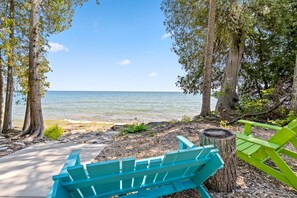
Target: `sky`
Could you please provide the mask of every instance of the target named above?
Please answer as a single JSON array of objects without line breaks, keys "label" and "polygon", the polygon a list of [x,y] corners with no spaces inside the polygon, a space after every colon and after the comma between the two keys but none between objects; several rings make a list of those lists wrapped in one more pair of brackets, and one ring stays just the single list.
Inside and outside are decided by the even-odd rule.
[{"label": "sky", "polygon": [[70,29],[56,35],[52,35],[49,39],[50,48],[48,58],[53,72],[48,74],[48,79],[51,85],[49,90],[78,91],[179,91],[175,84],[178,75],[184,74],[178,61],[178,57],[171,51],[172,43],[169,33],[166,32],[164,24],[164,15],[160,8],[161,0],[101,0],[101,4],[97,5],[94,0],[89,0],[89,2],[84,4],[82,8],[76,8],[72,26]]}]

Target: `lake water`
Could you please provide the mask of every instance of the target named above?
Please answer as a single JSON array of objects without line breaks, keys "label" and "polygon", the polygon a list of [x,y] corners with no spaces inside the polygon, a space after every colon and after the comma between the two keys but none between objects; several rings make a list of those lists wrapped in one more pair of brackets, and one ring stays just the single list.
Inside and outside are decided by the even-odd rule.
[{"label": "lake water", "polygon": [[[139,122],[162,121],[176,119],[180,119],[185,115],[192,117],[200,113],[202,99],[200,95],[188,95],[178,92],[103,92],[73,91],[48,91],[42,101],[44,118],[46,120],[60,120],[83,121],[110,122],[130,122],[137,119]],[[13,106],[13,116],[15,121],[21,121],[24,117],[25,107],[23,103]],[[214,98],[212,98],[212,108],[213,110],[216,102]]]}]

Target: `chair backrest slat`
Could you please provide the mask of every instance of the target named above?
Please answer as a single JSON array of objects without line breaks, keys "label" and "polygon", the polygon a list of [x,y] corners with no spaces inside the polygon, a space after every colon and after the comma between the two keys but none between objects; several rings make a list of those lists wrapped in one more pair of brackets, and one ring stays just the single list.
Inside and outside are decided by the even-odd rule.
[{"label": "chair backrest slat", "polygon": [[[134,170],[135,166],[135,159],[133,158],[127,158],[122,160],[122,173],[130,172]],[[126,179],[122,180],[122,189],[124,189],[131,188],[132,186],[132,178],[128,179]]]},{"label": "chair backrest slat", "polygon": [[295,132],[288,128],[288,126],[286,126],[284,127],[272,136],[268,141],[269,142],[279,145],[281,147],[288,143],[289,142],[291,138],[296,137],[297,132]]},{"label": "chair backrest slat", "polygon": [[[202,148],[200,149],[196,149],[182,150],[177,152],[177,155],[174,161],[174,163],[185,161],[192,161],[196,160],[197,156],[201,153],[203,149]],[[172,179],[178,177],[182,177],[187,171],[190,167],[183,167],[183,168],[176,170],[168,172],[165,178],[163,179],[167,180]]]},{"label": "chair backrest slat", "polygon": [[[155,159],[150,161],[149,164],[149,168],[161,167],[160,166],[162,162],[162,159],[161,158],[159,159]],[[158,174],[148,174],[145,181],[145,184],[148,185],[153,183],[157,175]]]},{"label": "chair backrest slat", "polygon": [[[74,181],[87,179],[88,178],[85,171],[84,167],[81,165],[77,166],[71,167],[70,166],[67,170],[69,174],[73,180]],[[83,196],[91,196],[95,195],[94,191],[93,191],[92,187],[88,186],[90,187],[81,188],[79,189]]]},{"label": "chair backrest slat", "polygon": [[[111,160],[113,161],[109,161],[91,164],[87,164],[87,170],[89,174],[90,178],[95,177],[104,176],[112,174],[119,173],[120,171],[120,165],[119,160]],[[120,189],[120,181],[115,181],[117,182],[98,184],[100,185],[95,185],[94,188],[96,192],[96,194],[99,194],[105,192],[116,190]]]},{"label": "chair backrest slat", "polygon": [[297,133],[297,117],[296,119],[292,120],[287,126],[287,127]]},{"label": "chair backrest slat", "polygon": [[[136,160],[135,169],[136,170],[143,170],[147,169],[148,165],[148,161],[144,161],[138,162]],[[145,177],[145,175],[141,175],[143,176],[137,177],[134,178],[133,187],[140,187],[142,185],[144,177]]]},{"label": "chair backrest slat", "polygon": [[[214,148],[214,146],[212,146],[208,145],[210,146],[199,147],[203,149],[201,151],[196,159],[199,160],[205,159],[210,153]],[[200,165],[202,166],[191,167],[188,169],[184,175],[187,176],[193,174],[193,173],[198,171],[203,165]]]},{"label": "chair backrest slat", "polygon": [[[168,153],[165,155],[161,164],[162,166],[166,165],[171,164],[173,163],[177,155],[177,153],[175,152],[171,152],[169,153]],[[155,182],[163,181],[165,176],[166,176],[167,172],[161,172],[163,173],[158,173],[156,177]]]}]

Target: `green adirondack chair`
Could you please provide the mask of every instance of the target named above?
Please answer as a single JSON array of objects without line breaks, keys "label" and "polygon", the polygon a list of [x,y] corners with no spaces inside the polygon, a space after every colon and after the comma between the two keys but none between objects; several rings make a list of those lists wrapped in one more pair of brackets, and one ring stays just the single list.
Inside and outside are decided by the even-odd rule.
[{"label": "green adirondack chair", "polygon": [[[239,122],[245,124],[244,131],[242,134],[236,134],[237,138],[237,156],[241,159],[250,164],[265,172],[280,181],[296,189],[297,189],[297,175],[293,171],[283,159],[281,155],[285,155],[296,160],[297,160],[297,153],[293,151],[286,149],[285,146],[290,143],[297,149],[297,119],[295,119],[286,126],[282,127],[260,123],[249,121],[243,120],[239,120]],[[270,129],[277,131],[272,137],[267,140],[263,140],[253,137],[251,133],[252,126],[255,126]],[[273,161],[276,167],[275,168],[264,163],[268,160]]]},{"label": "green adirondack chair", "polygon": [[167,153],[163,156],[138,160],[131,158],[88,164],[84,166],[80,164],[79,155],[79,150],[73,151],[68,158],[59,175],[53,176],[54,183],[51,190],[47,196],[49,198],[106,197],[116,196],[123,197],[158,197],[171,194],[188,189],[197,189],[203,198],[210,198],[209,194],[203,186],[203,182],[212,175],[219,169],[223,167],[223,162],[216,149],[213,145],[201,147],[197,147],[188,140],[181,136],[178,136],[179,142],[179,150]]}]

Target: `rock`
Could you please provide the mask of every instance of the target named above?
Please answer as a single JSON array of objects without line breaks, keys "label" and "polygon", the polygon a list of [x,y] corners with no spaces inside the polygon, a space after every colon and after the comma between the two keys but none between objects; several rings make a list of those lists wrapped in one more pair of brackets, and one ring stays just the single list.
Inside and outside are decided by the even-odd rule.
[{"label": "rock", "polygon": [[24,142],[14,142],[15,145],[22,146],[26,146]]},{"label": "rock", "polygon": [[20,138],[17,136],[13,136],[12,138],[11,136],[11,140],[18,140]]},{"label": "rock", "polygon": [[92,144],[98,144],[103,143],[99,140],[90,140],[85,143]]},{"label": "rock", "polygon": [[110,136],[117,135],[121,132],[117,131],[109,131],[102,134],[105,135]]},{"label": "rock", "polygon": [[74,140],[75,143],[82,144],[84,143],[84,140],[80,139],[76,140]]},{"label": "rock", "polygon": [[115,125],[110,128],[112,130],[116,130],[116,131],[121,129],[125,126],[127,125]]},{"label": "rock", "polygon": [[4,151],[8,149],[8,147],[0,147],[0,151]]},{"label": "rock", "polygon": [[6,152],[13,152],[13,150],[11,149],[7,149]]},{"label": "rock", "polygon": [[97,135],[97,132],[92,132],[88,133],[88,135],[95,136]]}]

